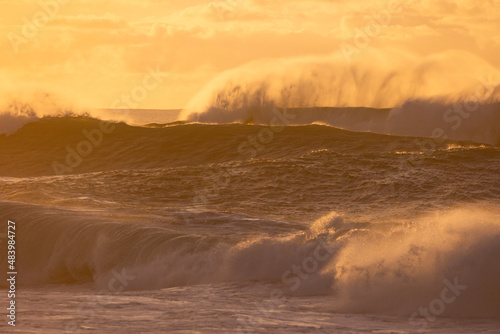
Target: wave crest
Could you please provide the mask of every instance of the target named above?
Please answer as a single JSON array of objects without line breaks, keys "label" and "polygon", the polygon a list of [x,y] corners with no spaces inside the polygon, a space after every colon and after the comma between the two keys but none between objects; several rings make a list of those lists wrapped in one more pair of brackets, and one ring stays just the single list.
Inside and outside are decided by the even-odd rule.
[{"label": "wave crest", "polygon": [[[444,316],[463,316],[498,317],[500,306],[499,284],[500,280],[500,226],[498,222],[498,212],[471,208],[439,212],[434,216],[421,218],[412,223],[394,225],[345,222],[342,216],[332,213],[311,224],[310,229],[281,236],[243,237],[233,238],[222,235],[202,235],[174,230],[174,226],[139,225],[122,221],[96,222],[96,217],[85,215],[76,216],[69,210],[50,211],[37,207],[7,203],[1,213],[17,216],[19,259],[18,263],[22,284],[48,284],[92,281],[100,289],[108,289],[118,273],[125,273],[129,279],[122,289],[152,289],[208,283],[258,280],[278,283],[286,295],[333,295],[331,306],[336,312],[400,313],[408,315],[442,296],[443,288],[456,282],[465,287],[453,302],[447,304]],[[4,252],[0,259],[6,261]]]},{"label": "wave crest", "polygon": [[269,60],[251,63],[222,74],[211,82],[195,97],[181,114],[181,118],[190,121],[213,123],[229,123],[233,122],[269,124],[274,108],[286,108],[297,112],[291,124],[309,124],[320,122],[350,130],[410,136],[435,137],[474,141],[493,145],[499,143],[500,115],[500,74],[497,69],[474,55],[461,51],[451,51],[419,59],[405,54],[375,50],[368,50],[350,64],[337,53],[328,57],[312,57],[282,60]]}]

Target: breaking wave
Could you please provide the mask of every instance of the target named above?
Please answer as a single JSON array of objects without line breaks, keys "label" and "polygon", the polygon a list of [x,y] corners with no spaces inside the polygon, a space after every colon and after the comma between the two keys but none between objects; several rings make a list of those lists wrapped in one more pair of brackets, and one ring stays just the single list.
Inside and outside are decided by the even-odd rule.
[{"label": "breaking wave", "polygon": [[[280,236],[251,236],[203,235],[176,228],[175,220],[170,225],[144,224],[139,225],[108,215],[100,218],[97,213],[76,215],[70,210],[49,208],[2,202],[2,219],[15,213],[19,253],[18,262],[21,283],[30,285],[92,282],[100,289],[151,289],[217,282],[258,281],[277,283],[285,295],[332,295],[331,307],[338,312],[384,312],[408,314],[442,296],[441,291],[450,284],[458,284],[461,288],[455,302],[446,307],[445,315],[456,316],[498,317],[500,309],[500,262],[500,228],[497,212],[491,210],[463,209],[437,213],[431,217],[419,217],[412,223],[393,225],[346,222],[345,218],[333,212],[310,224],[309,228],[299,231],[289,225],[289,231]],[[223,228],[225,224],[238,224],[234,217],[226,217],[218,227]],[[7,263],[4,252],[0,259]],[[254,217],[254,224],[259,224],[259,219]]]},{"label": "breaking wave", "polygon": [[289,120],[290,124],[309,124],[318,122],[350,130],[396,135],[445,138],[495,144],[499,143],[500,123],[500,74],[494,67],[473,55],[460,51],[452,51],[427,57],[419,60],[406,54],[368,50],[350,63],[339,53],[326,57],[310,57],[294,59],[270,60],[254,62],[224,73],[217,77],[195,96],[181,115],[183,120],[211,123],[226,123],[237,122],[267,124],[272,121],[275,108],[289,108],[294,116]]}]

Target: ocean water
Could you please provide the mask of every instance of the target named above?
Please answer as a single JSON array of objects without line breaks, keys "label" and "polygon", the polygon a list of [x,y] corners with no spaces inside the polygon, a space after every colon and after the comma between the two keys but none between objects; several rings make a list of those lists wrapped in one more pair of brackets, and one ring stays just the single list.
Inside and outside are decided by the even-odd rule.
[{"label": "ocean water", "polygon": [[[128,123],[103,122],[91,117],[17,117],[0,137],[0,218],[2,222],[0,261],[6,266],[7,220],[16,221],[17,277],[17,327],[8,326],[5,315],[0,323],[0,332],[39,333],[476,333],[500,333],[500,125],[497,105],[465,121],[458,129],[449,128],[455,124],[417,124],[414,117],[401,118],[400,110],[359,108],[328,108],[255,111],[240,118],[219,113],[189,116],[177,122],[177,112],[154,111],[154,122],[147,112],[126,112]],[[8,302],[3,279],[0,303],[3,310]],[[432,138],[438,126],[444,132]],[[407,106],[410,116],[416,105]]]}]

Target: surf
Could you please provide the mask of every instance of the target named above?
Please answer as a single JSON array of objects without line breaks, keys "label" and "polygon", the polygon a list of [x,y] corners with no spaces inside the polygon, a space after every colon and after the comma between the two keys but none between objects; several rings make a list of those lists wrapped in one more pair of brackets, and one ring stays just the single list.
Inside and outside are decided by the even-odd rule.
[{"label": "surf", "polygon": [[444,281],[457,281],[466,288],[453,304],[448,305],[443,315],[450,316],[497,317],[500,309],[499,283],[500,277],[499,253],[500,227],[498,223],[498,210],[469,207],[438,212],[430,216],[415,217],[414,221],[404,224],[356,223],[334,211],[305,225],[305,229],[297,229],[290,225],[286,234],[274,236],[245,236],[245,225],[233,219],[233,231],[240,229],[239,237],[196,234],[188,229],[176,230],[174,225],[139,224],[115,219],[109,215],[104,219],[93,213],[75,215],[71,210],[2,202],[2,216],[16,214],[18,230],[20,284],[29,285],[91,283],[98,288],[105,288],[116,273],[125,273],[129,278],[124,290],[160,289],[170,287],[222,282],[265,281],[279,283],[284,294],[296,296],[331,295],[330,308],[336,312],[367,313],[409,314],[440,296]]}]

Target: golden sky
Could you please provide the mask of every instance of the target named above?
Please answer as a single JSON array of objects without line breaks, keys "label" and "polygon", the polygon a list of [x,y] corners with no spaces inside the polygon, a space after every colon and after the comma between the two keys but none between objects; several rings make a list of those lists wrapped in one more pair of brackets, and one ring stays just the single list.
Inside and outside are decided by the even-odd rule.
[{"label": "golden sky", "polygon": [[[0,70],[2,90],[7,91],[27,87],[65,94],[95,107],[120,107],[121,96],[135,90],[134,108],[183,108],[209,82],[223,72],[256,60],[327,56],[339,53],[357,56],[369,49],[390,50],[411,54],[416,58],[457,50],[468,53],[487,62],[497,69],[500,69],[500,0],[387,0],[383,1],[357,0],[236,0],[214,1],[182,0],[0,0],[0,48]],[[150,75],[151,71],[156,72],[156,79]],[[368,39],[359,37],[369,33]]]}]

